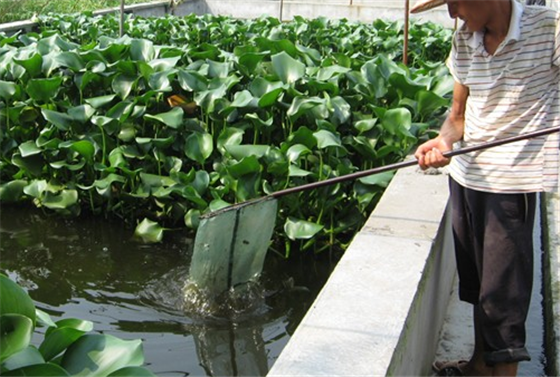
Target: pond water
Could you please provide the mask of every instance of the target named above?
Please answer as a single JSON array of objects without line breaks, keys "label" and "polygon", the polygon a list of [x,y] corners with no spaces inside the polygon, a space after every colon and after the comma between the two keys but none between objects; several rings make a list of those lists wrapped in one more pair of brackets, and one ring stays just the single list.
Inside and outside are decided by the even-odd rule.
[{"label": "pond water", "polygon": [[[95,218],[63,219],[45,214],[34,208],[17,208],[3,207],[0,213],[0,270],[27,289],[37,307],[49,313],[53,319],[70,318],[88,319],[94,323],[94,331],[111,334],[124,339],[142,339],[146,366],[159,376],[264,376],[276,359],[328,277],[335,263],[323,258],[312,258],[288,262],[269,251],[257,293],[252,295],[250,307],[237,307],[217,315],[186,314],[183,308],[183,288],[187,278],[192,250],[192,240],[182,231],[171,231],[162,244],[146,245],[131,240],[132,230],[115,221]],[[42,339],[40,328],[33,342],[37,345]]]}]

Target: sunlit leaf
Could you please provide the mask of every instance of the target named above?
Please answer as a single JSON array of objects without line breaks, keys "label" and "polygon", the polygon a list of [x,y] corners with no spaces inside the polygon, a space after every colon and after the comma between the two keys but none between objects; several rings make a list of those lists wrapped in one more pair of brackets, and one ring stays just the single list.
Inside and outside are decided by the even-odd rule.
[{"label": "sunlit leaf", "polygon": [[11,356],[2,362],[2,368],[10,371],[10,376],[13,370],[27,367],[32,365],[43,364],[46,362],[40,352],[33,346],[27,346],[27,347],[16,353]]},{"label": "sunlit leaf", "polygon": [[175,107],[167,112],[154,115],[146,114],[144,119],[156,120],[156,121],[165,125],[169,127],[177,129],[182,125],[184,112],[181,107]]},{"label": "sunlit leaf", "polygon": [[134,235],[141,240],[146,243],[157,243],[162,241],[163,237],[164,228],[157,223],[146,218],[138,224],[135,230]]},{"label": "sunlit leaf", "polygon": [[194,132],[187,137],[185,144],[185,155],[191,159],[198,162],[203,165],[206,160],[212,154],[213,150],[213,139],[211,135],[207,133]]},{"label": "sunlit leaf", "polygon": [[390,171],[390,172],[381,173],[368,176],[357,179],[362,183],[368,185],[374,185],[382,187],[387,187],[389,183],[393,177],[395,173],[394,171]]},{"label": "sunlit leaf", "polygon": [[61,366],[74,376],[105,376],[124,367],[131,366],[141,366],[144,361],[141,340],[122,340],[110,335],[92,334],[86,334],[81,337],[68,348],[61,361]]},{"label": "sunlit leaf", "polygon": [[10,313],[12,314],[4,314],[0,315],[0,362],[21,351],[27,347],[30,343],[33,330],[33,323],[32,319],[24,315]]},{"label": "sunlit leaf", "polygon": [[0,97],[6,100],[14,96],[17,90],[17,86],[14,82],[4,81],[0,80]]},{"label": "sunlit leaf", "polygon": [[277,54],[276,54],[271,57],[273,70],[278,76],[284,84],[289,84],[293,83],[303,77],[305,73],[305,64],[304,64],[288,55],[286,52],[283,51]]},{"label": "sunlit leaf", "polygon": [[72,117],[66,114],[55,111],[45,109],[41,109],[41,112],[46,120],[53,124],[62,131],[67,131],[71,126],[73,119]]},{"label": "sunlit leaf", "polygon": [[284,225],[284,229],[287,235],[291,240],[304,239],[310,239],[324,228],[324,226],[319,224],[299,219],[292,217],[288,217]]}]

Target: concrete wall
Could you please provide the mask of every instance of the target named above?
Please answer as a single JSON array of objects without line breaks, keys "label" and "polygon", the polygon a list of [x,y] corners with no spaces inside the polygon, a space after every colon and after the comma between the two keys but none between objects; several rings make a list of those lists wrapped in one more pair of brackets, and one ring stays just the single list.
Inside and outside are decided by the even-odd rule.
[{"label": "concrete wall", "polygon": [[560,194],[557,192],[542,195],[542,209],[544,224],[543,228],[544,236],[543,244],[545,251],[543,263],[544,287],[546,347],[547,364],[549,376],[560,376]]},{"label": "concrete wall", "polygon": [[268,376],[315,376],[319,375],[354,376],[410,376],[429,375],[455,276],[455,268],[449,220],[447,214],[447,176],[424,174],[415,167],[401,170],[395,176],[369,220],[356,237],[338,264],[322,291],[273,366]]}]

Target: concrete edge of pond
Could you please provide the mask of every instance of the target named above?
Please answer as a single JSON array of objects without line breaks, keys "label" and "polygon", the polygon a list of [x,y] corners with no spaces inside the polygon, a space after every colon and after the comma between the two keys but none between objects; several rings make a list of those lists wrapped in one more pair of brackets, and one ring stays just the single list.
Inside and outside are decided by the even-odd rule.
[{"label": "concrete edge of pond", "polygon": [[455,268],[450,229],[447,213],[448,186],[446,174],[426,174],[415,168],[407,168],[397,173],[368,221],[352,242],[314,303],[269,372],[268,376],[336,375],[341,376],[429,375],[455,276]]},{"label": "concrete edge of pond", "polygon": [[[366,224],[357,235],[299,326],[269,372],[267,376],[310,376],[314,375],[359,376],[413,376],[432,375],[431,368],[456,274],[447,204],[448,200],[447,174],[426,174],[413,167],[398,172]],[[560,194],[544,194],[541,200],[543,225],[545,318],[547,338],[546,347],[549,376],[560,375],[560,254]]]},{"label": "concrete edge of pond", "polygon": [[545,325],[546,341],[545,345],[547,360],[547,369],[550,376],[560,376],[560,195],[557,191],[556,193],[547,193],[542,196],[542,210],[544,223],[543,228],[544,235],[543,246],[545,251],[543,263],[544,289],[543,295],[544,297]]}]

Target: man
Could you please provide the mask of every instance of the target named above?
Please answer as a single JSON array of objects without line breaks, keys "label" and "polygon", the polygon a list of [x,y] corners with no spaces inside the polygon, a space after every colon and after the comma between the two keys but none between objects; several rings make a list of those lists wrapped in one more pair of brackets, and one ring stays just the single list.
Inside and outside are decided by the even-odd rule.
[{"label": "man", "polygon": [[458,143],[464,146],[477,144],[560,124],[559,82],[560,72],[559,13],[547,8],[523,5],[515,0],[424,0],[410,10],[415,13],[446,3],[450,17],[460,19],[465,23],[455,34],[451,53],[447,64],[455,82],[452,106],[438,136],[420,146],[415,155],[421,168],[449,166],[453,232],[459,280],[459,298],[474,305],[475,350],[468,361],[434,363],[434,369],[441,375],[516,376],[518,362],[531,359],[525,347],[525,325],[532,288],[533,253],[532,236],[537,192],[556,190],[558,177],[558,134],[505,145],[447,159],[442,154]]}]

